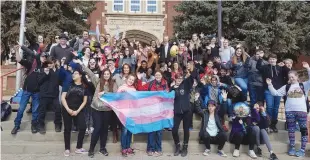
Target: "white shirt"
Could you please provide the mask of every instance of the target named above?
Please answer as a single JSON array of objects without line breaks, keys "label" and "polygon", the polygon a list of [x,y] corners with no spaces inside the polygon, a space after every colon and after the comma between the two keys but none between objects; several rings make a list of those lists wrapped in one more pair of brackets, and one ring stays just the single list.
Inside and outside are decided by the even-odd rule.
[{"label": "white shirt", "polygon": [[209,134],[212,138],[213,137],[217,135],[218,131],[218,129],[216,125],[215,119],[212,119],[209,117],[208,125],[206,129],[206,130]]},{"label": "white shirt", "polygon": [[[273,86],[272,84],[267,86],[269,90],[273,96],[283,96],[287,95],[287,99],[285,105],[285,110],[288,111],[296,111],[307,112],[306,100],[302,90],[301,89],[298,82],[294,84],[291,84],[291,85],[287,93],[286,92],[286,85],[282,86],[280,89],[276,90]],[[310,80],[303,82],[304,90],[306,94],[307,97],[310,87]],[[308,77],[310,77],[310,70],[308,70]]]},{"label": "white shirt", "polygon": [[167,58],[168,50],[169,46],[168,42],[166,45],[165,43],[165,58]]}]

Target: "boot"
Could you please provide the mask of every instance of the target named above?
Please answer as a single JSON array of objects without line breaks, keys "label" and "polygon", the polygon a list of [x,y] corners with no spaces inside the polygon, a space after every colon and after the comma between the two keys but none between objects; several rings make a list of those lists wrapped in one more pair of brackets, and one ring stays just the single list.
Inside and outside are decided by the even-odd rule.
[{"label": "boot", "polygon": [[180,143],[176,144],[175,149],[174,156],[178,156],[179,155],[181,151],[180,150],[180,144],[178,144]]},{"label": "boot", "polygon": [[186,157],[188,152],[187,147],[188,149],[188,144],[183,144],[183,149],[182,147],[181,155],[182,157]]},{"label": "boot", "polygon": [[272,120],[272,126],[269,128],[273,131],[271,132],[278,133],[278,129],[276,127],[278,120]]}]

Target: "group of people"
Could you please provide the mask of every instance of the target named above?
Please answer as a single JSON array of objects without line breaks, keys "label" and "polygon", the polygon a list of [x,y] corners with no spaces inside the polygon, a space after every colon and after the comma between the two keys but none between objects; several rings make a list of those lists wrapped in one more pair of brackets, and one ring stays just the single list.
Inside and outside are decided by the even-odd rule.
[{"label": "group of people", "polygon": [[[227,157],[223,149],[227,140],[235,145],[233,157],[240,157],[239,150],[241,144],[249,145],[249,157],[254,158],[262,155],[261,142],[265,143],[273,160],[277,159],[269,140],[268,133],[277,132],[278,113],[281,97],[285,98],[285,109],[290,145],[288,153],[291,156],[304,157],[307,140],[307,119],[308,107],[307,94],[310,88],[310,81],[299,82],[297,71],[292,70],[293,61],[289,58],[279,63],[276,54],[270,54],[266,61],[264,55],[264,50],[259,46],[251,53],[247,53],[241,43],[234,47],[230,46],[227,38],[218,40],[214,37],[207,38],[202,35],[193,34],[191,40],[185,41],[179,40],[173,44],[169,43],[169,37],[165,36],[162,43],[153,40],[148,44],[136,41],[132,42],[125,38],[119,40],[109,35],[90,36],[85,30],[82,37],[69,41],[67,33],[55,37],[56,42],[47,50],[35,50],[22,45],[20,46],[24,53],[23,58],[16,54],[16,61],[25,67],[25,79],[19,108],[12,134],[16,134],[20,127],[22,117],[31,96],[32,102],[32,133],[46,133],[45,124],[45,116],[47,108],[52,107],[55,112],[55,132],[61,132],[63,122],[64,126],[65,157],[70,155],[70,145],[71,131],[79,131],[75,153],[79,154],[88,153],[89,157],[94,157],[94,149],[100,137],[100,151],[103,155],[108,156],[106,145],[109,128],[113,133],[113,143],[118,141],[118,128],[122,129],[120,139],[122,156],[134,155],[134,151],[131,147],[132,133],[119,123],[118,118],[110,107],[102,102],[99,98],[104,94],[122,92],[149,91],[175,91],[174,108],[174,125],[172,129],[172,135],[175,145],[174,155],[186,156],[188,152],[188,145],[190,133],[193,127],[193,114],[195,113],[201,116],[200,143],[205,144],[204,156],[210,155],[210,143],[218,144],[218,156]],[[162,130],[147,133],[147,156],[162,156]],[[295,150],[295,133],[296,121],[300,128],[302,145],[299,150]],[[83,148],[83,137],[91,133],[91,143],[88,151]],[[182,120],[184,137],[182,147],[178,131]],[[226,135],[229,129],[225,121],[226,114],[231,125],[230,136]],[[307,69],[310,77],[310,68],[307,62],[303,62],[303,66]],[[250,103],[247,103],[247,96],[249,92]]]}]

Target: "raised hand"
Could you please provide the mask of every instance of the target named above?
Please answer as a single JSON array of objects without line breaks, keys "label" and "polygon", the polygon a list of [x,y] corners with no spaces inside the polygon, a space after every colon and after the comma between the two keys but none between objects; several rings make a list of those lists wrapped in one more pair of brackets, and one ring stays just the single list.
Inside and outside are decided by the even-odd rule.
[{"label": "raised hand", "polygon": [[268,78],[267,77],[266,82],[269,86],[270,85],[272,84],[272,80]]},{"label": "raised hand", "polygon": [[213,74],[216,75],[218,74],[218,70],[216,68],[213,70]]},{"label": "raised hand", "polygon": [[278,63],[279,66],[282,67],[285,65],[283,62]]},{"label": "raised hand", "polygon": [[227,99],[228,92],[226,90],[222,90],[221,94],[223,99],[225,99],[223,100]]},{"label": "raised hand", "polygon": [[310,69],[310,67],[308,63],[309,62],[302,62],[303,67],[306,69]]},{"label": "raised hand", "polygon": [[72,53],[74,56],[78,56],[78,55],[77,51],[72,51]]},{"label": "raised hand", "polygon": [[199,99],[200,95],[199,93],[195,93],[195,101],[197,101]]}]

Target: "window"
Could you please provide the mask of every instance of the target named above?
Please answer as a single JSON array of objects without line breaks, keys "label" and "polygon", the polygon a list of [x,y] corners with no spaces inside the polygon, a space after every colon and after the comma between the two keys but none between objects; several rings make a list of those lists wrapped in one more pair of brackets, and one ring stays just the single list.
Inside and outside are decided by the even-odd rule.
[{"label": "window", "polygon": [[124,0],[114,0],[113,9],[113,11],[123,12],[124,10]]},{"label": "window", "polygon": [[155,0],[147,0],[147,12],[150,13],[156,13],[157,11],[157,1]]},{"label": "window", "polygon": [[141,5],[140,0],[130,0],[130,11],[133,12],[140,12],[141,10]]}]

